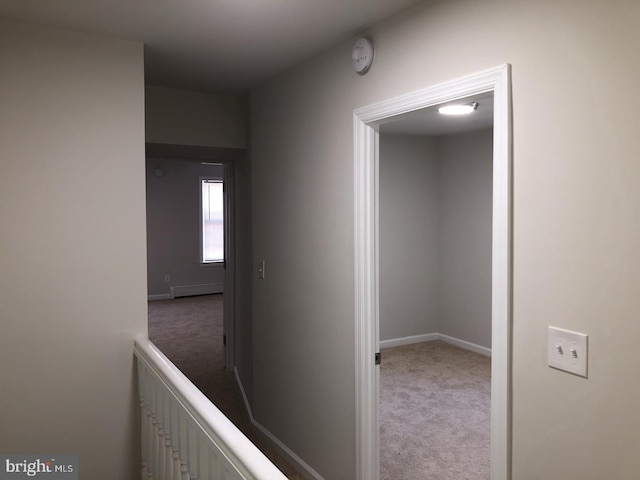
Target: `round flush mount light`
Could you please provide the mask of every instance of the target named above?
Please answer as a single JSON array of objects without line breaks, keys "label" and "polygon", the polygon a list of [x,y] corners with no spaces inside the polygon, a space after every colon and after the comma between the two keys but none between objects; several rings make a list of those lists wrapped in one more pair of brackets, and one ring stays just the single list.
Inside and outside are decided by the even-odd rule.
[{"label": "round flush mount light", "polygon": [[355,43],[352,50],[352,65],[354,69],[359,75],[363,75],[368,72],[372,64],[374,55],[374,48],[372,43],[368,38],[360,37]]},{"label": "round flush mount light", "polygon": [[465,104],[456,104],[444,106],[438,109],[438,113],[446,115],[463,115],[470,114],[478,108],[478,103],[476,102]]}]

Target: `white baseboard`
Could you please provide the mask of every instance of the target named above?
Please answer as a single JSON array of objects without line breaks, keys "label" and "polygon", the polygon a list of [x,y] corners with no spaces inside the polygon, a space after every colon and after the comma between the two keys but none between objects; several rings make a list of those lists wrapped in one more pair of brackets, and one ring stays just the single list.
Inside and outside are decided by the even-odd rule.
[{"label": "white baseboard", "polygon": [[185,285],[178,285],[170,286],[170,293],[160,294],[148,295],[148,301],[171,299],[187,296],[202,295],[224,293],[224,282],[218,282],[216,283]]},{"label": "white baseboard", "polygon": [[411,344],[424,342],[438,340],[440,335],[436,333],[432,333],[430,334],[426,334],[404,337],[399,338],[381,341],[379,343],[381,348],[386,348],[407,345]]},{"label": "white baseboard", "polygon": [[221,281],[217,283],[186,285],[175,285],[170,287],[170,299],[186,296],[202,295],[219,293],[223,293],[224,285]]},{"label": "white baseboard", "polygon": [[266,438],[278,452],[282,456],[295,466],[299,472],[308,480],[324,480],[322,476],[293,452],[268,430],[254,419],[250,405],[236,367],[234,367],[234,374],[242,395],[246,410],[251,422]]},{"label": "white baseboard", "polygon": [[491,349],[470,342],[446,335],[438,333],[431,333],[429,334],[425,334],[380,341],[380,348],[386,348],[436,340],[440,340],[463,349],[469,350],[483,355],[491,357]]},{"label": "white baseboard", "polygon": [[469,342],[453,337],[441,334],[438,334],[440,340],[458,347],[464,349],[472,351],[486,356],[491,357],[491,349]]},{"label": "white baseboard", "polygon": [[170,294],[166,293],[168,294],[160,294],[152,295],[148,295],[148,301],[163,300],[172,298],[170,296]]}]

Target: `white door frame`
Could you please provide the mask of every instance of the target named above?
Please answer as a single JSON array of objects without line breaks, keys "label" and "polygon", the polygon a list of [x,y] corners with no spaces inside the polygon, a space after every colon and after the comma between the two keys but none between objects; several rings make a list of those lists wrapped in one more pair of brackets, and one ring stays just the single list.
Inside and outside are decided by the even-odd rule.
[{"label": "white door frame", "polygon": [[358,109],[354,111],[355,266],[356,294],[355,324],[356,356],[356,480],[378,480],[380,475],[379,458],[379,366],[375,365],[374,358],[379,349],[379,220],[379,198],[378,185],[379,139],[378,126],[395,116],[477,94],[494,91],[492,270],[492,340],[491,385],[491,480],[509,480],[511,476],[511,339],[512,295],[512,141],[510,65],[506,64],[479,73],[461,78]]},{"label": "white door frame", "polygon": [[235,347],[236,343],[235,334],[235,221],[235,166],[233,162],[223,162],[224,174],[224,235],[225,275],[223,295],[223,315],[225,342],[225,367],[227,371],[233,372],[235,365]]}]

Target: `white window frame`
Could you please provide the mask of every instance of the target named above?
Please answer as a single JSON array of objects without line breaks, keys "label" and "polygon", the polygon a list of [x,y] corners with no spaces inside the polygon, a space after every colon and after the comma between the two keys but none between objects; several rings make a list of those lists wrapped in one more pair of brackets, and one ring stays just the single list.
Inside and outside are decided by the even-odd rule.
[{"label": "white window frame", "polygon": [[223,259],[205,260],[204,255],[204,223],[203,214],[204,216],[203,207],[203,183],[218,183],[222,185],[223,193],[223,245],[225,241],[224,231],[226,219],[225,217],[227,213],[224,206],[224,194],[225,188],[224,179],[217,177],[208,177],[204,176],[199,178],[198,188],[199,210],[199,252],[198,254],[200,266],[215,266],[224,265],[225,261],[225,248],[223,247]]}]

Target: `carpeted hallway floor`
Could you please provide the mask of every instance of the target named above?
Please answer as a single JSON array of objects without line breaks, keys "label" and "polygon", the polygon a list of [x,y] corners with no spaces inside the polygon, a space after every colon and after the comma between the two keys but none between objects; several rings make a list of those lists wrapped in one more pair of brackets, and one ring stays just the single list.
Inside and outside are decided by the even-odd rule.
[{"label": "carpeted hallway floor", "polygon": [[[490,358],[440,342],[428,342],[382,350],[380,415],[381,457],[381,480],[489,480],[489,440]],[[222,294],[149,302],[149,338],[232,422],[278,466],[289,479],[304,480],[291,466],[266,443],[249,420],[234,375],[224,370]]]}]

